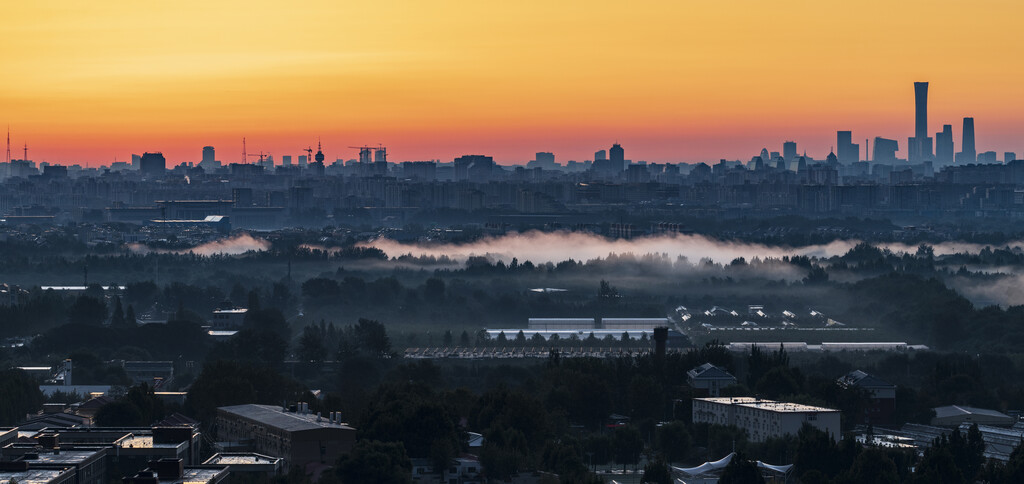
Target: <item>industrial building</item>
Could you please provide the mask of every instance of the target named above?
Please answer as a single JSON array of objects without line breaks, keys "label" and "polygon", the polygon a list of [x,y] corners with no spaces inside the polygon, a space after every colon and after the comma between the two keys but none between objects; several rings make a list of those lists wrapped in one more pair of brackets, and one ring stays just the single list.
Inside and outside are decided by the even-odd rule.
[{"label": "industrial building", "polygon": [[300,403],[294,412],[277,406],[251,404],[222,407],[218,408],[216,423],[219,441],[247,447],[256,452],[284,459],[286,466],[304,467],[309,464],[329,464],[351,449],[355,441],[356,430],[340,421],[340,417],[333,412],[328,417],[309,413],[307,404]]},{"label": "industrial building", "polygon": [[601,322],[602,328],[608,330],[641,331],[652,332],[655,327],[668,327],[668,318],[602,318]]},{"label": "industrial building", "polygon": [[759,442],[788,435],[795,435],[805,423],[829,433],[832,438],[838,440],[840,433],[840,410],[747,397],[722,397],[718,398],[693,398],[692,415],[693,423],[703,423],[735,426],[746,431],[751,441]]},{"label": "industrial building", "polygon": [[975,424],[1002,427],[1008,427],[1014,425],[1017,421],[1017,419],[996,410],[978,408],[961,405],[951,405],[949,406],[934,408],[935,416],[930,423],[934,426],[945,427],[958,427],[963,424]]},{"label": "industrial building", "polygon": [[548,331],[553,330],[587,330],[596,329],[596,322],[595,318],[528,318],[528,329]]}]

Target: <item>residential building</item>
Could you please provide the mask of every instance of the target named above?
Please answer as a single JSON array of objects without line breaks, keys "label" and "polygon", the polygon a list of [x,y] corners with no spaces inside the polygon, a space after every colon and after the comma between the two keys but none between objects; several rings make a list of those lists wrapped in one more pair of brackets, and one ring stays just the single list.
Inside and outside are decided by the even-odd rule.
[{"label": "residential building", "polygon": [[709,396],[714,397],[718,397],[722,388],[737,384],[737,379],[726,370],[710,363],[706,363],[687,372],[687,380],[689,385],[693,388],[706,390]]},{"label": "residential building", "polygon": [[798,433],[805,423],[828,433],[834,439],[838,440],[840,435],[840,411],[821,407],[759,399],[754,397],[693,398],[692,413],[692,423],[704,423],[735,426],[747,432],[750,440],[756,442]]}]

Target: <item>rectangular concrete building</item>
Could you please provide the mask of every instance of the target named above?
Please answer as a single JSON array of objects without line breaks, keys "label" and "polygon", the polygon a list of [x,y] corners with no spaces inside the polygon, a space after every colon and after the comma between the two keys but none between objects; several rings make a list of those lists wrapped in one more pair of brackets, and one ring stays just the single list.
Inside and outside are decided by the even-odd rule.
[{"label": "rectangular concrete building", "polygon": [[652,333],[654,328],[659,327],[668,327],[668,318],[602,318],[602,325],[603,329],[613,330],[636,331],[640,331]]},{"label": "rectangular concrete building", "polygon": [[329,417],[323,417],[305,412],[288,412],[277,406],[249,404],[218,408],[217,423],[219,441],[246,443],[253,451],[285,459],[285,468],[295,465],[303,468],[308,464],[332,464],[338,457],[351,449],[355,441],[355,429]]},{"label": "rectangular concrete building", "polygon": [[751,441],[758,442],[797,433],[805,423],[829,433],[833,439],[840,440],[840,410],[791,403],[779,402],[748,397],[722,397],[720,398],[693,398],[692,418],[694,423],[703,423],[735,426],[746,431]]},{"label": "rectangular concrete building", "polygon": [[533,330],[578,330],[595,329],[596,325],[594,318],[528,318],[528,329]]}]

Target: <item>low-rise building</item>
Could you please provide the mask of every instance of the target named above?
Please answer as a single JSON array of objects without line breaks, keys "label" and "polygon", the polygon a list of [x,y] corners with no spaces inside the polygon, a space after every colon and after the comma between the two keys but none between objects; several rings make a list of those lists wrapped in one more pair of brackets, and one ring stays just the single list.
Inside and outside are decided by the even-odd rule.
[{"label": "low-rise building", "polygon": [[125,484],[217,484],[226,481],[229,475],[228,467],[220,466],[205,466],[186,467],[181,459],[160,459],[149,463],[149,467],[139,472],[133,477],[126,477],[121,481]]},{"label": "low-rise building", "polygon": [[1018,420],[996,410],[984,409],[961,405],[951,405],[949,406],[934,408],[936,416],[932,419],[931,424],[935,426],[946,427],[958,427],[963,423],[972,424],[987,425],[1001,427],[1008,427],[1014,425]]},{"label": "low-rise building", "polygon": [[260,475],[271,477],[281,474],[283,470],[283,459],[250,452],[244,452],[242,453],[219,453],[212,456],[203,463],[204,466],[222,466],[227,467],[228,471],[233,475],[241,474],[248,475]]},{"label": "low-rise building", "polygon": [[123,361],[122,366],[126,374],[132,381],[133,386],[144,383],[154,388],[161,386],[168,383],[173,379],[174,373],[174,363],[171,361]]},{"label": "low-rise building", "polygon": [[[57,448],[47,448],[41,449],[37,446],[28,447],[9,445],[2,452],[5,463],[13,464],[22,463],[30,470],[55,470],[60,471],[74,469],[74,484],[104,484],[108,483],[106,459],[107,448],[99,448],[75,450],[65,450]],[[56,442],[56,433],[47,436],[49,442]]]},{"label": "low-rise building", "polygon": [[852,388],[864,391],[868,397],[868,404],[860,418],[858,423],[878,425],[891,422],[895,411],[896,391],[896,386],[881,379],[860,370],[855,370],[838,379],[837,384],[844,388]]},{"label": "low-rise building", "polygon": [[708,395],[712,397],[718,397],[722,388],[737,384],[737,379],[723,368],[714,365],[710,363],[706,363],[687,372],[687,381],[692,388],[706,390]]},{"label": "low-rise building", "polygon": [[840,434],[840,411],[821,407],[759,399],[752,397],[721,397],[717,398],[693,398],[692,417],[693,423],[703,423],[735,426],[746,431],[751,441],[758,442],[797,433],[805,423],[829,433],[834,439],[838,439]]},{"label": "low-rise building", "polygon": [[217,420],[218,440],[243,443],[256,452],[285,459],[285,465],[304,467],[309,464],[329,464],[351,449],[355,441],[355,429],[343,423],[333,414],[327,417],[305,411],[306,405],[300,403],[298,411],[292,412],[277,406],[248,404],[218,408]]},{"label": "low-rise building", "polygon": [[220,308],[213,311],[211,322],[211,328],[214,330],[236,330],[242,327],[247,313],[249,309],[243,308],[235,308]]},{"label": "low-rise building", "polygon": [[4,466],[0,466],[0,483],[37,484],[74,484],[75,480],[75,472],[73,468],[59,470],[47,469],[31,469],[25,468],[24,470],[8,469]]}]

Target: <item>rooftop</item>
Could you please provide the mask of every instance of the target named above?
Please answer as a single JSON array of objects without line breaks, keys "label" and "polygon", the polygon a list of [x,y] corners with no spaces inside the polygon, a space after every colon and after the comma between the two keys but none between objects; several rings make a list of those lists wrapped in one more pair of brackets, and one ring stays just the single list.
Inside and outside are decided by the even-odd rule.
[{"label": "rooftop", "polygon": [[696,398],[693,400],[698,400],[721,404],[730,405],[741,406],[749,408],[756,408],[774,412],[793,413],[820,412],[839,412],[839,410],[787,402],[780,402],[769,400],[760,399],[755,397],[713,397],[711,398]]},{"label": "rooftop", "polygon": [[203,463],[205,465],[241,465],[264,464],[274,464],[280,462],[280,458],[268,456],[256,453],[220,453],[211,457]]},{"label": "rooftop", "polygon": [[996,410],[976,408],[968,406],[956,405],[951,406],[939,407],[935,408],[936,418],[945,418],[957,416],[977,415],[1009,419],[1013,418]]},{"label": "rooftop", "polygon": [[5,483],[14,482],[21,484],[47,484],[69,471],[63,470],[30,469],[26,471],[9,472],[7,471],[0,471],[0,481]]},{"label": "rooftop", "polygon": [[856,386],[863,388],[895,388],[895,385],[860,370],[855,370],[845,375],[838,380],[839,384],[845,387]]},{"label": "rooftop", "polygon": [[721,379],[731,379],[735,380],[734,376],[724,369],[716,366],[710,363],[706,363],[688,371],[688,375],[693,378],[698,379],[716,378]]},{"label": "rooftop", "polygon": [[353,429],[345,424],[332,423],[326,418],[318,418],[316,414],[306,414],[283,411],[277,406],[252,404],[244,404],[217,408],[221,411],[260,422],[270,426],[289,431],[313,430],[327,428]]},{"label": "rooftop", "polygon": [[226,471],[225,468],[198,468],[186,467],[183,472],[181,478],[160,479],[158,482],[168,484],[198,484],[207,483],[215,480],[218,476]]},{"label": "rooftop", "polygon": [[101,448],[93,450],[62,450],[56,453],[49,451],[39,452],[37,457],[28,461],[49,464],[76,464],[84,462],[97,456],[97,454],[104,454],[105,450]]}]

